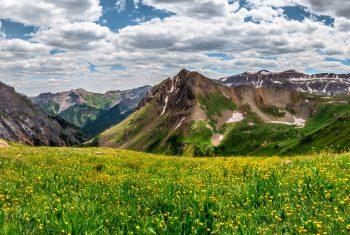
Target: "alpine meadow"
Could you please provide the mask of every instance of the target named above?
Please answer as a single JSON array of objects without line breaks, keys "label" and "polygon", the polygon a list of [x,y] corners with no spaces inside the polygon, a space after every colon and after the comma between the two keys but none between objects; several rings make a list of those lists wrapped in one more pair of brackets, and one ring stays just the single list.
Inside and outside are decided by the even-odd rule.
[{"label": "alpine meadow", "polygon": [[184,234],[306,234],[327,235],[350,234],[350,0],[317,1],[313,0],[47,0],[19,1],[0,0],[0,235],[55,234],[65,235],[130,234]]},{"label": "alpine meadow", "polygon": [[4,234],[86,234],[121,234],[125,233],[146,234],[204,234],[208,233],[241,234],[293,234],[304,233],[327,234],[348,234],[350,227],[350,170],[349,154],[332,154],[328,153],[312,154],[288,158],[274,157],[258,157],[202,158],[170,157],[120,150],[92,148],[88,149],[64,148],[38,148],[17,146],[1,150],[0,232]]}]

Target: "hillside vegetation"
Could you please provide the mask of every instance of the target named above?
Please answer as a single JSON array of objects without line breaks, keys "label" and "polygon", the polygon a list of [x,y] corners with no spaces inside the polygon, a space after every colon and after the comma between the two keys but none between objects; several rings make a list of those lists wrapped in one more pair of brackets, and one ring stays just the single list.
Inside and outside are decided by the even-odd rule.
[{"label": "hillside vegetation", "polygon": [[176,158],[119,150],[96,148],[85,149],[53,148],[37,148],[13,146],[10,148],[0,149],[0,234],[120,234],[124,233],[147,234],[202,234],[206,233],[249,234],[263,233],[276,234],[316,233],[321,234],[348,234],[350,227],[350,154],[330,154],[310,155],[288,158],[271,157],[265,158]]},{"label": "hillside vegetation", "polygon": [[[243,155],[250,155],[297,154],[306,153],[310,151],[320,151],[327,149],[337,152],[348,151],[350,147],[349,137],[350,135],[350,104],[323,104],[318,106],[316,112],[308,121],[304,128],[297,128],[287,125],[264,123],[258,120],[254,114],[248,115],[245,120],[234,125],[231,125],[225,138],[217,150],[217,154],[222,155],[232,155],[236,154]],[[254,121],[255,125],[248,125]]]}]

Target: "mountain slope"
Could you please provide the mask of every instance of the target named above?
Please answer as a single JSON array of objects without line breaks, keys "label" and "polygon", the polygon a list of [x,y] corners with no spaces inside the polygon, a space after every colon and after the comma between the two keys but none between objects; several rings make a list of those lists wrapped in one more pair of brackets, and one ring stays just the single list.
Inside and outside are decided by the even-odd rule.
[{"label": "mountain slope", "polygon": [[350,94],[350,74],[340,74],[326,73],[310,75],[305,74],[298,72],[294,70],[290,70],[279,73],[274,73],[264,70],[257,73],[250,73],[246,72],[242,74],[232,76],[220,79],[221,83],[231,87],[234,87],[242,85],[248,85],[257,87],[261,87],[285,89],[312,94],[319,95],[325,95],[332,96],[342,94]]},{"label": "mountain slope", "polygon": [[133,110],[131,108],[132,106],[126,110],[123,108],[123,104],[121,103],[116,105],[110,109],[100,113],[98,117],[95,120],[88,123],[83,127],[83,130],[91,136],[94,136],[121,122],[122,121],[132,114]]},{"label": "mountain slope", "polygon": [[0,82],[0,138],[12,141],[17,141],[26,144],[35,145],[65,146],[78,144],[84,141],[84,137],[81,131],[71,125],[62,119],[58,117],[47,115],[47,113],[38,106],[34,104],[26,97],[15,92],[13,88],[6,85]]},{"label": "mountain slope", "polygon": [[208,155],[213,154],[216,148],[220,144],[229,128],[251,117],[248,125],[256,125],[260,123],[282,123],[302,127],[313,111],[314,101],[305,102],[305,97],[298,93],[280,89],[266,88],[257,88],[250,86],[240,86],[232,88],[227,87],[196,72],[190,72],[183,69],[178,75],[171,79],[167,79],[153,89],[141,102],[136,112],[123,122],[101,134],[98,139],[98,145],[108,147],[114,147],[151,152],[161,152],[170,154]]},{"label": "mountain slope", "polygon": [[[136,108],[138,104],[151,88],[150,85],[138,88],[124,91],[111,91],[104,94],[94,93],[80,89],[53,94],[47,93],[32,98],[32,101],[51,113],[57,115],[70,123],[87,131],[87,133],[91,136],[106,129],[101,128],[105,126],[107,128],[111,125],[119,123],[113,120],[122,120],[126,117],[125,113],[129,114]],[[94,129],[91,123],[100,127],[95,129]],[[108,125],[103,123],[99,123],[99,121],[107,121]],[[106,117],[101,117],[105,114],[110,114]],[[110,116],[112,112],[114,116]],[[106,120],[108,116],[110,119]],[[119,106],[116,109],[115,106]]]},{"label": "mountain slope", "polygon": [[217,154],[222,155],[232,155],[236,154],[245,155],[262,155],[285,154],[300,154],[312,151],[319,151],[327,149],[338,152],[346,151],[350,149],[350,143],[349,139],[350,133],[350,106],[347,100],[336,99],[330,102],[320,102],[315,104],[315,109],[304,128],[294,128],[293,126],[280,124],[268,123],[257,121],[255,125],[248,125],[252,118],[247,116],[246,120],[236,124],[229,129],[222,142],[217,149]]}]

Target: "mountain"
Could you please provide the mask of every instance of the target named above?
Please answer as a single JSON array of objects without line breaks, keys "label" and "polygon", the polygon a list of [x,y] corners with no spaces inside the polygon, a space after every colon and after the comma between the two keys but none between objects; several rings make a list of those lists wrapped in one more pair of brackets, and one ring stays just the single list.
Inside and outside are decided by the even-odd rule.
[{"label": "mountain", "polygon": [[309,75],[292,70],[285,71],[280,73],[275,73],[263,70],[256,73],[250,73],[246,72],[242,74],[232,76],[220,79],[220,82],[225,85],[232,87],[243,85],[249,85],[257,87],[278,88],[318,95],[323,95],[332,96],[346,94],[350,94],[350,74],[342,74],[326,73]]},{"label": "mountain", "polygon": [[[138,88],[124,91],[110,91],[104,94],[94,93],[79,89],[54,94],[50,93],[45,93],[31,99],[33,102],[39,105],[50,113],[58,116],[70,123],[85,130],[90,135],[96,134],[117,123],[127,117],[125,114],[130,114],[135,109],[142,98],[144,98],[147,93],[151,88],[150,85]],[[106,114],[107,114],[107,117],[101,117]],[[106,123],[99,123],[100,120]],[[93,127],[98,126],[98,129]]]},{"label": "mountain", "polygon": [[0,138],[12,141],[16,141],[25,144],[33,145],[64,146],[79,144],[85,140],[82,132],[75,127],[58,117],[49,115],[41,108],[37,105],[33,104],[28,98],[18,93],[11,87],[0,82]]},{"label": "mountain", "polygon": [[[323,105],[345,105],[343,100],[336,100],[329,97],[321,97],[280,88],[258,87],[243,85],[232,87],[223,85],[219,82],[208,78],[196,72],[182,70],[179,74],[172,78],[167,79],[153,88],[140,103],[136,111],[124,121],[104,132],[95,139],[94,143],[100,146],[127,149],[150,152],[160,152],[168,154],[201,155],[207,155],[218,154],[222,155],[239,154],[249,155],[251,153],[263,153],[268,154],[292,152],[300,146],[303,138],[320,128],[320,121],[316,121],[320,116],[319,107]],[[332,115],[329,120],[330,125],[319,133],[325,133],[331,129],[333,119]],[[309,149],[315,146],[311,142],[311,146],[306,146],[305,149]],[[285,146],[278,146],[283,142]],[[290,141],[289,145],[285,142]]]}]

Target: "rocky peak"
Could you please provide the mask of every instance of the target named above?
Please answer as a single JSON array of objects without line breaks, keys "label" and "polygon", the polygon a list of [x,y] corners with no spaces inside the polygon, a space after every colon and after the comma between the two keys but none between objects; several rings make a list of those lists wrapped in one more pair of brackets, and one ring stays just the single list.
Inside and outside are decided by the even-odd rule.
[{"label": "rocky peak", "polygon": [[0,138],[13,141],[18,141],[26,144],[35,145],[45,145],[64,146],[81,143],[84,139],[83,135],[79,130],[60,119],[49,115],[37,105],[33,104],[28,98],[18,93],[11,87],[4,84],[0,83]]},{"label": "rocky peak", "polygon": [[273,73],[267,70],[261,70],[256,74],[265,75],[270,75]]},{"label": "rocky peak", "polygon": [[196,96],[195,95],[198,90],[209,89],[216,84],[215,81],[208,78],[195,71],[189,71],[183,68],[179,73],[172,78],[168,78],[158,85],[153,88],[148,94],[140,103],[138,108],[140,109],[150,102],[154,102],[161,106],[168,108],[171,107],[178,110],[181,109],[185,109],[190,106],[192,106]]},{"label": "rocky peak", "polygon": [[295,70],[288,70],[283,72],[277,73],[266,73],[268,72],[263,70],[257,73],[245,73],[232,76],[220,79],[221,83],[231,87],[235,87],[243,85],[253,86],[257,87],[276,88],[280,88],[289,90],[294,91],[314,94],[331,96],[341,94],[350,94],[350,76],[347,74],[343,74],[325,73],[310,75],[299,72]]},{"label": "rocky peak", "polygon": [[295,70],[288,70],[286,71],[285,71],[279,74],[280,77],[287,78],[295,78],[305,77],[309,76],[305,74],[297,71]]}]

